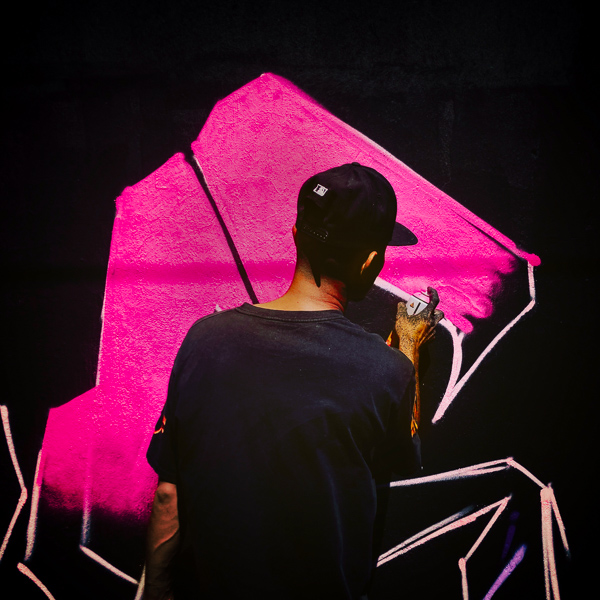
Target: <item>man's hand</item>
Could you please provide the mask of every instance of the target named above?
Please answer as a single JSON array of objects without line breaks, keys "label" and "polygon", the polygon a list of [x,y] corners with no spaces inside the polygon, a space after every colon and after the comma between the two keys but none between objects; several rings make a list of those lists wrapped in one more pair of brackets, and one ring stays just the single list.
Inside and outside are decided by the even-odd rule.
[{"label": "man's hand", "polygon": [[418,361],[418,353],[421,346],[430,339],[434,337],[435,327],[444,316],[443,312],[435,309],[439,302],[439,297],[437,291],[433,288],[429,287],[427,290],[430,300],[426,308],[416,315],[410,316],[408,315],[405,301],[400,301],[398,305],[394,332],[392,332],[392,336],[391,345],[397,348],[401,351],[416,365]]},{"label": "man's hand", "polygon": [[424,310],[415,315],[409,316],[407,312],[406,301],[401,301],[398,305],[395,328],[391,335],[391,346],[396,347],[408,357],[414,364],[416,384],[411,424],[411,435],[417,435],[420,422],[420,408],[419,361],[419,350],[422,344],[434,337],[435,328],[444,315],[442,311],[435,309],[439,302],[439,297],[437,291],[429,286],[427,290],[430,301]]}]

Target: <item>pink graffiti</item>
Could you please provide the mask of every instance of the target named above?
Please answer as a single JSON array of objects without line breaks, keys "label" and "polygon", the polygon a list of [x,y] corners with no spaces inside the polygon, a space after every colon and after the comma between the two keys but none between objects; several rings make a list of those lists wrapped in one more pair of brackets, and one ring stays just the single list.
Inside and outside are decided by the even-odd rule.
[{"label": "pink graffiti", "polygon": [[55,600],[55,598],[48,589],[28,567],[22,563],[18,563],[17,569],[31,580],[46,596],[50,600]]},{"label": "pink graffiti", "polygon": [[51,411],[44,439],[44,485],[46,497],[64,507],[77,509],[98,507],[119,514],[145,518],[151,488],[155,485],[155,476],[145,461],[145,451],[165,397],[169,374],[176,351],[187,330],[196,319],[214,310],[217,303],[224,309],[249,300],[215,215],[191,168],[182,155],[176,155],[157,171],[131,188],[127,188],[117,200],[117,211],[112,238],[102,319],[103,323],[96,387],[70,402]]},{"label": "pink graffiti", "polygon": [[[89,521],[95,509],[142,521],[146,519],[156,477],[145,461],[145,452],[166,394],[169,373],[179,344],[193,322],[206,314],[251,300],[220,222],[191,165],[178,153],[144,180],[124,190],[118,199],[108,266],[96,387],[50,412],[42,449],[42,494],[46,502],[84,513],[82,544],[85,548]],[[191,149],[259,301],[264,302],[285,291],[292,274],[295,256],[291,232],[294,220],[297,191],[307,176],[341,163],[356,161],[376,167],[390,180],[399,199],[398,220],[415,232],[421,242],[414,247],[389,249],[381,280],[404,293],[415,293],[430,284],[438,289],[447,320],[464,334],[473,330],[472,320],[490,316],[504,277],[515,270],[520,260],[539,265],[538,257],[523,252],[511,241],[364,136],[336,118],[286,80],[267,73],[218,103]]]},{"label": "pink graffiti", "polygon": [[[483,476],[510,468],[515,469],[540,488],[542,522],[541,531],[546,592],[546,600],[560,600],[555,555],[555,546],[552,529],[553,523],[557,524],[565,554],[571,556],[565,528],[552,487],[545,485],[528,470],[511,457],[504,459],[496,460],[422,477],[396,481],[391,483],[391,488],[417,486]],[[473,522],[481,516],[495,509],[496,511],[466,555],[458,560],[461,577],[463,600],[468,600],[469,594],[467,572],[467,563],[482,543],[512,499],[508,496],[473,513],[467,508],[433,525],[402,542],[379,557],[377,565],[380,566],[417,547],[436,538]],[[500,575],[485,597],[490,598],[521,561],[526,548],[522,546]]]},{"label": "pink graffiti", "polygon": [[8,408],[4,405],[0,405],[0,417],[2,422],[4,433],[12,463],[20,488],[20,493],[15,510],[11,519],[6,533],[0,546],[0,559],[1,561],[18,517],[24,506],[27,500],[28,495],[22,473],[15,450],[9,420]]},{"label": "pink graffiti", "polygon": [[392,184],[398,198],[398,220],[415,232],[420,242],[415,246],[388,249],[381,279],[411,294],[432,285],[439,291],[442,309],[453,324],[466,333],[474,328],[469,318],[487,318],[493,311],[493,300],[501,286],[503,276],[515,270],[518,258],[537,266],[541,262],[537,256],[523,252],[509,239],[445,194],[386,151],[329,113],[304,93],[282,78],[266,74],[242,88],[216,105],[192,148],[215,200],[239,251],[260,301],[267,301],[284,291],[291,277],[295,257],[290,230],[295,218],[295,201],[299,187],[310,175],[342,163],[355,161],[372,166],[386,176]]}]

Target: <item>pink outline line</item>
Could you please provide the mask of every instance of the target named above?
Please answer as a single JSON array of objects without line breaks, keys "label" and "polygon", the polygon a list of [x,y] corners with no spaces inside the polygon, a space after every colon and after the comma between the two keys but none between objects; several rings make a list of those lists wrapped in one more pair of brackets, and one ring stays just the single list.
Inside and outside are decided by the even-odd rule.
[{"label": "pink outline line", "polygon": [[27,540],[24,561],[26,562],[30,559],[34,547],[37,523],[37,517],[42,478],[41,477],[42,450],[40,450],[38,455],[32,492],[32,497],[30,511],[30,515],[27,530]]},{"label": "pink outline line", "polygon": [[137,586],[140,582],[122,571],[112,565],[107,561],[94,552],[88,548],[84,546],[80,545],[80,550],[90,558],[109,570],[114,574]]},{"label": "pink outline line", "polygon": [[145,583],[145,563],[144,565],[138,586],[136,594],[134,598],[134,600],[141,600],[144,591]]},{"label": "pink outline line", "polygon": [[13,529],[17,519],[23,507],[27,500],[28,495],[27,491],[17,458],[10,427],[8,408],[2,404],[0,411],[5,435],[9,452],[13,465],[21,490],[20,496],[14,513],[4,538],[0,551],[0,559],[1,561],[5,551]]},{"label": "pink outline line", "polygon": [[523,559],[526,551],[526,546],[522,545],[515,553],[512,558],[502,572],[498,577],[484,598],[484,600],[491,600],[492,597],[498,589]]},{"label": "pink outline line", "polygon": [[425,529],[413,536],[409,538],[382,554],[378,558],[378,565],[387,562],[389,556],[393,554],[397,551],[410,545],[421,538],[447,525],[456,521],[460,518],[468,514],[471,510],[470,507],[460,511],[449,517]]},{"label": "pink outline line", "polygon": [[461,573],[461,583],[463,598],[463,600],[468,600],[469,593],[468,592],[468,586],[466,568],[466,561],[464,558],[460,558],[458,562],[459,569]]},{"label": "pink outline line", "polygon": [[461,572],[461,576],[463,596],[463,600],[468,600],[468,591],[467,568],[466,570],[467,563],[497,520],[502,513],[506,508],[511,497],[511,496],[506,497],[500,502],[496,511],[474,544],[464,558],[459,559],[459,568]]},{"label": "pink outline line", "polygon": [[556,567],[553,539],[552,525],[553,501],[553,493],[551,488],[545,487],[540,491],[541,501],[541,515],[544,573],[547,600],[551,600],[552,596],[556,600],[560,600],[560,597]]},{"label": "pink outline line", "polygon": [[22,563],[18,563],[17,566],[18,570],[26,576],[35,583],[44,594],[51,600],[55,600],[54,596],[50,592],[47,588],[32,572],[29,568]]},{"label": "pink outline line", "polygon": [[[510,468],[514,468],[518,470],[541,488],[547,488],[544,484],[529,471],[515,461],[511,456],[505,459],[499,459],[433,475],[396,481],[390,483],[390,487],[403,487],[433,482],[444,481],[476,476],[501,471]],[[564,541],[566,547],[566,537],[562,536]],[[562,525],[562,518],[560,522]]]},{"label": "pink outline line", "polygon": [[541,488],[547,487],[536,477],[528,470],[518,463],[512,458],[507,458],[507,464],[512,467],[518,470],[535,483]]},{"label": "pink outline line", "polygon": [[403,487],[433,482],[445,481],[477,476],[500,471],[508,469],[508,461],[513,459],[500,459],[479,464],[433,475],[416,478],[401,480],[390,483],[390,487]]},{"label": "pink outline line", "polygon": [[568,556],[570,556],[570,549],[567,541],[566,534],[566,530],[561,516],[558,507],[554,494],[553,488],[549,485],[548,487],[550,499],[555,518],[557,523],[563,544],[563,545]]},{"label": "pink outline line", "polygon": [[448,532],[453,531],[463,526],[473,523],[476,519],[508,501],[509,497],[487,506],[474,513],[453,521],[442,527],[423,537],[419,535],[417,540],[411,544],[406,545],[400,544],[397,551],[392,550],[384,553],[385,558],[378,560],[377,567],[408,551]]},{"label": "pink outline line", "polygon": [[[534,275],[534,266],[528,262],[528,279],[530,296],[531,300],[523,310],[499,332],[482,352],[463,376],[452,388],[448,387],[432,420],[433,424],[441,419],[452,402],[475,371],[483,360],[495,346],[522,317],[527,313],[532,310],[536,303],[536,297]],[[455,353],[453,357],[453,364],[452,369],[454,373],[455,362],[458,362],[459,358]]]},{"label": "pink outline line", "polygon": [[[509,468],[514,468],[523,474],[531,481],[540,487],[542,524],[541,528],[546,596],[546,600],[560,600],[552,528],[552,514],[556,520],[566,554],[570,554],[565,529],[552,488],[543,484],[540,480],[511,457],[492,461],[429,476],[392,482],[389,487],[401,487],[466,478],[500,471]],[[480,511],[456,521],[456,515],[429,528],[407,540],[379,557],[378,566],[405,552],[450,530],[461,526],[484,513]],[[482,511],[487,512],[496,506],[500,507],[467,555],[458,562],[461,573],[463,600],[468,600],[468,586],[466,568],[467,562],[506,506],[510,496],[495,504],[487,507]],[[435,531],[430,536],[422,537],[431,531]],[[451,525],[445,525],[449,520]]]},{"label": "pink outline line", "polygon": [[[462,351],[462,344],[464,337],[464,332],[460,331],[453,323],[446,318],[442,319],[440,325],[446,328],[451,334],[453,345],[453,352],[451,374],[446,389],[432,420],[433,424],[441,419],[450,405],[483,360],[516,323],[536,305],[536,295],[534,275],[534,266],[528,262],[528,282],[531,301],[527,305],[522,311],[501,330],[481,353],[464,375],[459,379],[463,356]],[[385,280],[378,277],[374,284],[404,300],[408,300],[411,295]]]},{"label": "pink outline line", "polygon": [[442,398],[442,403],[446,396],[453,390],[457,383],[460,373],[463,357],[462,344],[465,334],[461,331],[452,323],[448,319],[444,319],[439,323],[448,330],[451,336],[453,345],[453,354],[451,372],[449,380],[446,389]]},{"label": "pink outline line", "polygon": [[487,525],[484,529],[475,543],[464,558],[467,562],[477,549],[491,528],[497,520],[502,512],[505,510],[508,503],[512,496],[508,496],[503,499],[496,512],[490,520]]}]

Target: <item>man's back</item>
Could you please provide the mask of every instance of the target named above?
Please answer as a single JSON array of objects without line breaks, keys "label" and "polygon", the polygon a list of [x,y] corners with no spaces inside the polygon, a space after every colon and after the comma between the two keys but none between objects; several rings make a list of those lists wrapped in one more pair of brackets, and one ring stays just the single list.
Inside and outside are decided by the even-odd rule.
[{"label": "man's back", "polygon": [[198,591],[213,597],[232,597],[253,592],[265,598],[356,598],[365,592],[374,563],[373,531],[377,502],[375,479],[384,481],[390,470],[407,471],[417,462],[410,426],[414,390],[413,365],[404,355],[346,319],[340,311],[278,311],[247,305],[207,317],[193,325],[178,354],[171,378],[168,400],[147,455],[162,480],[177,484],[183,545],[194,549],[199,578]]}]

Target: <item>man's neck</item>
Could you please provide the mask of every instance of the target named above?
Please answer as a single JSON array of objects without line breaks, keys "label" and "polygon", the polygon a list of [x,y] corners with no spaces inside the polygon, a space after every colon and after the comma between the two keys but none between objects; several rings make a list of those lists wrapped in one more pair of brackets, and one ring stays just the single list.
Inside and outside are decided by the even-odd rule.
[{"label": "man's neck", "polygon": [[287,311],[313,311],[336,310],[344,312],[347,304],[346,291],[343,283],[326,277],[321,277],[321,285],[317,287],[311,271],[297,264],[291,285],[284,295],[272,301],[255,305],[262,308]]}]

